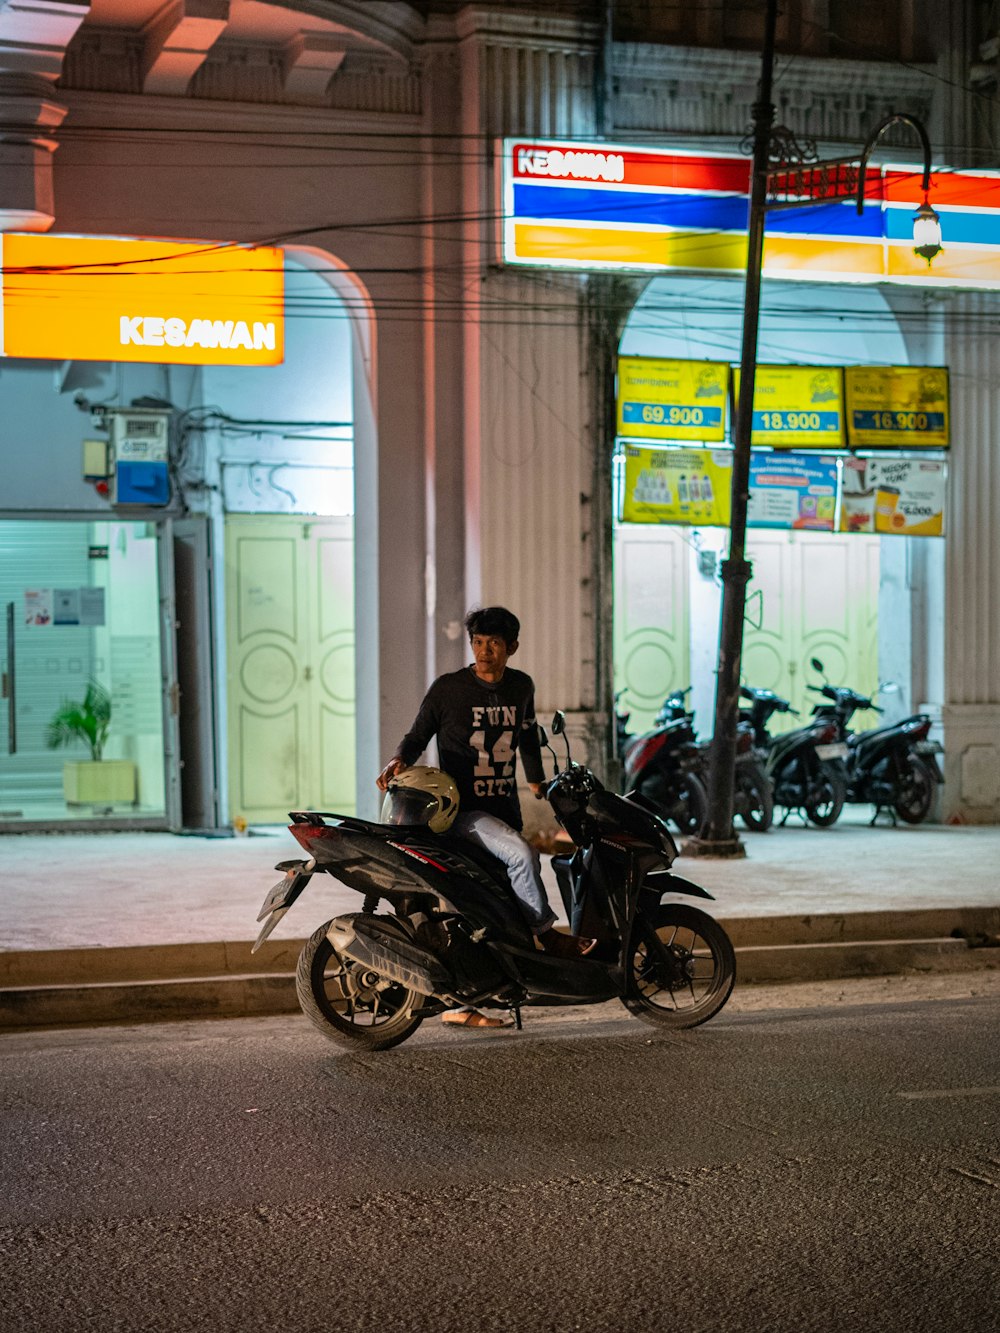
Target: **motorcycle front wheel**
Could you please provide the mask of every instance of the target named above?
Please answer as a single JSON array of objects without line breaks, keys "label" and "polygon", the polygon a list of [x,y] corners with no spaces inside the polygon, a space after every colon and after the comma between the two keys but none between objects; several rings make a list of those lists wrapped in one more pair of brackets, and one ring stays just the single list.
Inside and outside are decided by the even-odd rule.
[{"label": "motorcycle front wheel", "polygon": [[399,984],[387,981],[372,970],[341,956],[335,951],[326,934],[331,923],[327,922],[316,930],[305,945],[299,957],[296,974],[297,997],[303,1013],[327,1038],[354,1049],[385,1050],[404,1042],[419,1026],[423,1018],[411,1012],[422,1007],[424,996]]},{"label": "motorcycle front wheel", "polygon": [[737,763],[735,802],[741,820],[748,829],[755,832],[767,832],[773,823],[773,793],[769,779],[757,766]]},{"label": "motorcycle front wheel", "polygon": [[692,1028],[715,1016],[728,1000],[735,981],[735,954],[729,937],[720,925],[706,913],[685,904],[663,904],[651,915],[637,915],[626,964],[626,989],[621,1001],[633,1015],[652,1024],[674,1028]]},{"label": "motorcycle front wheel", "polygon": [[833,769],[823,767],[812,789],[812,799],[804,804],[803,809],[809,821],[819,827],[828,827],[835,823],[842,811],[846,796],[846,786],[842,777]]},{"label": "motorcycle front wheel", "polygon": [[917,756],[909,756],[904,764],[895,801],[893,807],[900,819],[911,825],[922,823],[930,813],[934,794],[934,782],[926,767]]}]

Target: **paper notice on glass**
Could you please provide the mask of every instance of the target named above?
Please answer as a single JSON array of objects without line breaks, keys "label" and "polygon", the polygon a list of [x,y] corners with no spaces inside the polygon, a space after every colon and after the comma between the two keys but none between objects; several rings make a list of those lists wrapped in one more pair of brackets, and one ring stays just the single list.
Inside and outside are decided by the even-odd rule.
[{"label": "paper notice on glass", "polygon": [[46,626],[52,624],[53,589],[29,589],[24,592],[25,604],[25,625],[32,626]]},{"label": "paper notice on glass", "polygon": [[80,602],[79,589],[55,589],[53,595],[53,624],[59,626],[80,625]]},{"label": "paper notice on glass", "polygon": [[105,589],[101,587],[84,587],[79,590],[79,624],[83,626],[103,626],[105,622]]}]

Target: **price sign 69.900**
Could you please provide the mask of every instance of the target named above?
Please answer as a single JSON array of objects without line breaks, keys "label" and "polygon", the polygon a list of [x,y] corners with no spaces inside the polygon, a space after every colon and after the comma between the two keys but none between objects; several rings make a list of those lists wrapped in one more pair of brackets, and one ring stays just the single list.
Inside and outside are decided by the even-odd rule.
[{"label": "price sign 69.900", "polygon": [[617,426],[619,436],[640,440],[675,441],[722,441],[724,437],[726,396],[729,368],[725,363],[622,356],[618,363]]}]

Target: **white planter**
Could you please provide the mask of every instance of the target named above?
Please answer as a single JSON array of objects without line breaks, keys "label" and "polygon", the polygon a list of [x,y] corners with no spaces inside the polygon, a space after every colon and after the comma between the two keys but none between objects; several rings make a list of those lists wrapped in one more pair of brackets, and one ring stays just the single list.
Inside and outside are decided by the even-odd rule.
[{"label": "white planter", "polygon": [[67,804],[76,805],[94,804],[103,805],[135,804],[137,794],[137,779],[136,764],[127,760],[95,761],[64,763],[63,774],[64,795]]}]

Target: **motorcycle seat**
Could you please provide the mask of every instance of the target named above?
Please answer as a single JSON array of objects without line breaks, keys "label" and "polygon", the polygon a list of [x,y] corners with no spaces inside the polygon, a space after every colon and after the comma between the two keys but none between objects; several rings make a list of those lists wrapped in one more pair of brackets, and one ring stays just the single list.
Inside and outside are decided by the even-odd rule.
[{"label": "motorcycle seat", "polygon": [[414,825],[388,825],[328,811],[292,811],[289,817],[293,823],[318,824],[334,820],[336,825],[368,836],[387,839],[392,837],[398,840],[405,839],[407,834],[426,833],[426,827]]},{"label": "motorcycle seat", "polygon": [[899,734],[900,724],[898,722],[852,734],[847,739],[848,745],[854,748],[886,736],[892,733]]},{"label": "motorcycle seat", "polygon": [[489,876],[515,900],[506,867],[499,859],[468,839],[452,833],[437,835],[442,842],[455,852],[485,870]]}]

